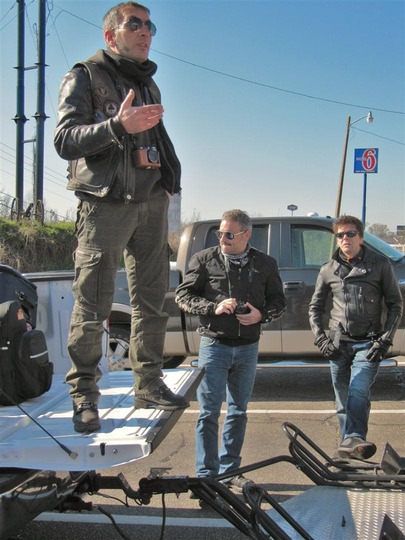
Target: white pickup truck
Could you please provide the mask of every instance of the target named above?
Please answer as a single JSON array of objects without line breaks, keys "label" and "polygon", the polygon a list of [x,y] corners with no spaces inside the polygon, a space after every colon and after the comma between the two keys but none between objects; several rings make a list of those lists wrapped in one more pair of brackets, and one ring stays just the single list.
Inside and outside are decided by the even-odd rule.
[{"label": "white pickup truck", "polygon": [[[101,431],[89,434],[78,434],[73,430],[72,415],[72,404],[64,378],[70,364],[66,347],[68,327],[73,304],[72,286],[72,272],[38,274],[32,281],[36,285],[39,301],[36,316],[36,328],[43,331],[47,341],[49,357],[54,367],[52,385],[49,391],[38,397],[25,401],[19,405],[0,406],[0,539],[6,539],[42,512],[70,504],[73,494],[82,492],[98,471],[141,459],[149,455],[165,437],[181,415],[182,411],[169,412],[152,409],[134,409],[133,371],[109,372],[106,354],[100,365],[103,375],[100,381],[101,396],[100,401]],[[180,369],[164,370],[165,383],[174,391],[190,399],[193,395],[200,376],[199,370]],[[106,332],[105,350],[107,350],[107,336]]]}]

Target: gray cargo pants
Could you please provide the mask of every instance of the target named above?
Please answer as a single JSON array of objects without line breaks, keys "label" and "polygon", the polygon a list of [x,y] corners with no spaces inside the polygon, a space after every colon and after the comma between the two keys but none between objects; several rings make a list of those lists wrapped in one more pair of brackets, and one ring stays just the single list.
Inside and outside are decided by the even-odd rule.
[{"label": "gray cargo pants", "polygon": [[68,350],[73,365],[66,377],[66,381],[71,387],[70,394],[75,403],[87,401],[98,402],[99,391],[97,381],[100,375],[98,367],[102,354],[103,322],[110,315],[114,294],[115,276],[123,254],[126,267],[132,311],[131,326],[130,356],[135,378],[135,391],[155,388],[161,385],[163,348],[168,316],[162,309],[169,278],[168,226],[167,219],[169,199],[165,190],[159,185],[147,202],[126,204],[118,202],[82,201],[79,205],[77,228],[78,245],[75,254],[75,278],[72,289],[75,299],[68,340]]}]

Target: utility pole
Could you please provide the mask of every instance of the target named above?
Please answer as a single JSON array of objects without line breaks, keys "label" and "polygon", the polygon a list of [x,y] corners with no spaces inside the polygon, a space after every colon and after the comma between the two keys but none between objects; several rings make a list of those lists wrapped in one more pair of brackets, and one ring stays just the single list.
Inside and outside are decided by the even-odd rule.
[{"label": "utility pole", "polygon": [[23,209],[24,187],[24,127],[27,120],[24,109],[25,94],[24,90],[25,76],[25,0],[17,0],[18,10],[18,54],[17,75],[17,109],[15,117],[13,119],[16,124],[16,207],[17,219],[21,214]]},{"label": "utility pole", "polygon": [[45,0],[39,0],[38,23],[38,60],[37,64],[38,71],[37,94],[37,111],[34,117],[36,120],[36,145],[35,160],[34,205],[43,208],[43,188],[44,166],[44,140],[45,120],[48,118],[45,113],[45,65],[46,20]]},{"label": "utility pole", "polygon": [[[46,8],[45,0],[38,0],[38,30],[37,63],[29,68],[25,67],[25,13],[26,9],[25,0],[17,0],[18,8],[18,53],[17,78],[17,112],[13,119],[16,124],[16,212],[18,220],[23,213],[24,197],[24,144],[30,142],[35,143],[34,162],[34,209],[40,208],[43,218],[43,187],[44,165],[44,124],[47,117],[45,113],[45,76]],[[25,70],[38,69],[37,96],[37,111],[34,116],[36,120],[36,135],[34,139],[25,140],[24,133],[24,127],[27,120],[25,113]]]}]

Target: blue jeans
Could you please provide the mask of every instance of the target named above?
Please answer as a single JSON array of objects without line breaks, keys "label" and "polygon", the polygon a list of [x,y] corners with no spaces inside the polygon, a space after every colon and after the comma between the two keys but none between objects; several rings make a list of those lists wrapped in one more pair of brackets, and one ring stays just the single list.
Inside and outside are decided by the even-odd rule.
[{"label": "blue jeans", "polygon": [[341,355],[340,359],[330,361],[331,376],[335,395],[337,414],[339,422],[342,440],[349,437],[359,437],[366,440],[370,407],[371,387],[377,375],[379,363],[371,363],[365,358],[372,344],[371,340],[357,343],[351,342],[341,342],[339,349]]},{"label": "blue jeans", "polygon": [[[197,390],[197,397],[200,408],[200,412],[196,429],[196,471],[198,477],[213,476],[234,470],[240,467],[241,459],[240,455],[245,435],[247,420],[247,406],[252,393],[255,378],[258,353],[258,342],[241,346],[231,346],[220,344],[214,339],[202,337],[200,346],[198,366],[205,368],[203,378]],[[220,452],[218,452],[218,442],[219,420],[222,402],[226,396],[227,409],[222,434],[222,443]]]}]

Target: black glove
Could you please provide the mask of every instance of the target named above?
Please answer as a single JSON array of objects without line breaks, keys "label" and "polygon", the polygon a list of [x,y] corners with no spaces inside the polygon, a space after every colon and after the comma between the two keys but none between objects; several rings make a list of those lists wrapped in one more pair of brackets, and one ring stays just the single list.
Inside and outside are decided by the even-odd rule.
[{"label": "black glove", "polygon": [[331,340],[325,335],[321,336],[323,337],[317,339],[315,343],[317,345],[325,359],[332,360],[337,359],[340,355],[339,349],[336,348]]},{"label": "black glove", "polygon": [[384,358],[392,344],[390,341],[380,338],[374,342],[368,353],[366,357],[370,363],[374,363],[379,362]]}]

